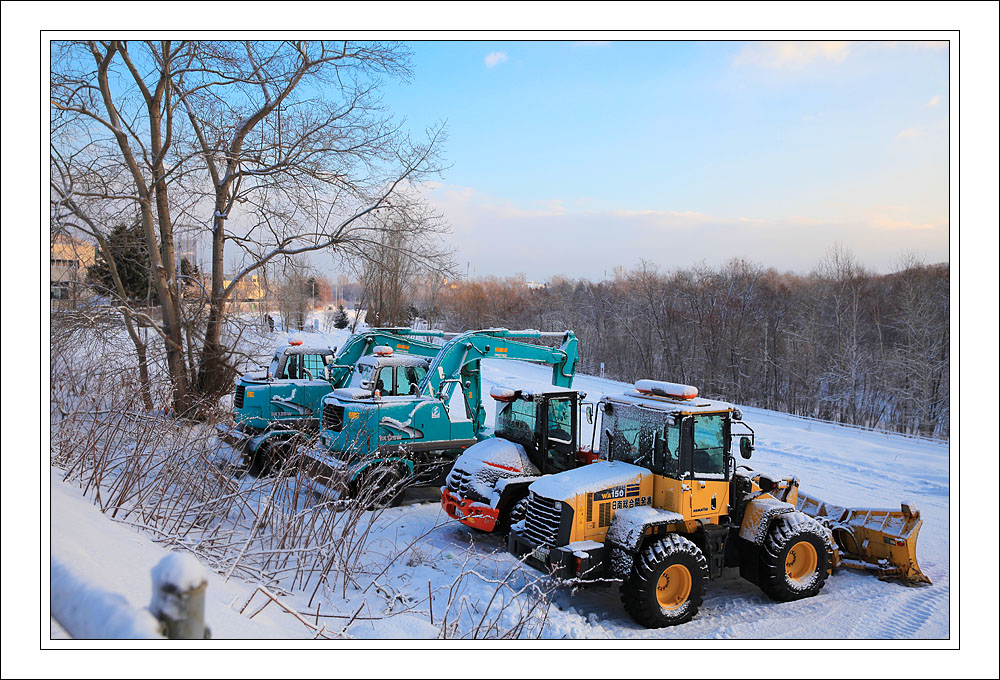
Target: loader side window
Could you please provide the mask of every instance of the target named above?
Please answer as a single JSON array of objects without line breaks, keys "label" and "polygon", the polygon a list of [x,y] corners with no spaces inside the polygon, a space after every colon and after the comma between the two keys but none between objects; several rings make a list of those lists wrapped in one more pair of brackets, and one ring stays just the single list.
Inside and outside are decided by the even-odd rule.
[{"label": "loader side window", "polygon": [[725,444],[726,436],[726,418],[721,414],[700,416],[695,419],[694,428],[694,437],[692,461],[695,478],[718,479],[724,479],[726,475],[726,448]]},{"label": "loader side window", "polygon": [[677,479],[679,474],[680,444],[680,419],[664,427],[662,447],[663,445],[662,457],[657,455],[653,471],[662,475]]}]

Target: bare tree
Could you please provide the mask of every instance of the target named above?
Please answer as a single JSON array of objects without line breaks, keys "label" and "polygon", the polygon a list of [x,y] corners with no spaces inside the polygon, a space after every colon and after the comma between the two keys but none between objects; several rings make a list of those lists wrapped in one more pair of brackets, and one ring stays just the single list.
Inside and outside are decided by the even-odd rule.
[{"label": "bare tree", "polygon": [[[441,126],[428,130],[426,140],[416,144],[377,102],[381,76],[407,77],[407,50],[393,43],[257,42],[154,42],[92,41],[56,45],[51,85],[53,106],[52,183],[54,218],[95,235],[105,227],[93,217],[123,204],[137,206],[151,255],[151,268],[162,318],[150,320],[165,343],[177,412],[187,411],[194,395],[210,398],[227,391],[232,338],[223,337],[228,301],[246,278],[269,264],[321,249],[357,251],[373,241],[388,213],[400,214],[420,203],[413,192],[402,191],[438,168],[437,151],[444,138]],[[210,273],[196,320],[183,318],[173,220],[182,218],[186,224],[202,224],[211,245]],[[195,333],[201,346],[196,358],[191,349]],[[226,262],[235,262],[235,271],[227,278]],[[187,357],[181,334],[188,328]],[[403,222],[423,230],[425,223]]]},{"label": "bare tree", "polygon": [[363,285],[368,324],[375,326],[390,326],[407,325],[408,309],[413,299],[415,281],[420,274],[441,277],[450,274],[450,252],[442,250],[433,251],[425,236],[439,231],[442,218],[434,212],[411,205],[402,210],[390,211],[374,233],[353,254],[355,273]]}]

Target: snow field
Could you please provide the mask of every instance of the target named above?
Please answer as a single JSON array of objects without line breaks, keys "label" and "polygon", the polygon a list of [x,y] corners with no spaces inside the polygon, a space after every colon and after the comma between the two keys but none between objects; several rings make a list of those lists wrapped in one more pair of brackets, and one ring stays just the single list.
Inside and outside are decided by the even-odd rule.
[{"label": "snow field", "polygon": [[[916,502],[925,520],[918,543],[918,561],[934,585],[914,588],[879,581],[870,574],[840,569],[817,597],[793,603],[773,603],[755,586],[734,575],[710,583],[703,606],[693,621],[678,627],[650,631],[633,623],[621,606],[616,585],[559,586],[511,556],[500,537],[480,534],[448,518],[432,493],[428,501],[385,510],[372,520],[364,550],[355,556],[357,570],[345,586],[336,572],[325,581],[281,585],[290,592],[279,600],[315,625],[312,629],[274,603],[263,608],[267,599],[236,575],[226,581],[218,566],[210,570],[205,615],[214,637],[314,637],[322,627],[322,637],[389,638],[488,637],[599,638],[944,638],[949,636],[949,448],[947,443],[854,429],[743,406],[744,418],[757,431],[757,449],[749,463],[754,469],[778,475],[797,474],[803,491],[830,502],[848,506],[895,506],[904,500]],[[149,604],[150,570],[166,552],[155,536],[111,521],[53,469],[53,563],[72,564],[81,581],[121,595],[135,608]],[[492,387],[547,387],[550,369],[514,361],[486,360],[483,365],[483,395]],[[587,392],[587,401],[596,402],[603,394],[623,391],[629,385],[578,374],[573,387]],[[339,346],[349,335],[344,331],[320,335]],[[493,422],[497,402],[484,396],[489,425]],[[272,339],[280,343],[287,334],[274,333]]]}]

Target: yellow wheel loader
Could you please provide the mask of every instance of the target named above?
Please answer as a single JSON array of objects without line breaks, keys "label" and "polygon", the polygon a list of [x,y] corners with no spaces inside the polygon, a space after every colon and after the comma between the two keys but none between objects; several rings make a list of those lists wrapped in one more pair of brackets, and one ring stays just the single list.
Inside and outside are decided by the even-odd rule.
[{"label": "yellow wheel loader", "polygon": [[638,623],[652,628],[684,623],[696,615],[709,581],[722,577],[724,569],[733,568],[775,600],[790,601],[816,595],[837,566],[869,569],[883,578],[898,578],[909,584],[931,583],[916,564],[916,540],[922,521],[914,505],[903,503],[900,510],[846,508],[830,505],[799,492],[797,477],[772,478],[737,464],[729,449],[737,437],[742,458],[750,458],[756,435],[731,403],[699,398],[695,387],[642,379],[627,393],[602,398],[598,408],[603,411],[601,453],[607,460],[539,479],[530,485],[525,518],[511,528],[507,548],[530,565],[570,582],[609,581],[620,582],[623,607]]}]

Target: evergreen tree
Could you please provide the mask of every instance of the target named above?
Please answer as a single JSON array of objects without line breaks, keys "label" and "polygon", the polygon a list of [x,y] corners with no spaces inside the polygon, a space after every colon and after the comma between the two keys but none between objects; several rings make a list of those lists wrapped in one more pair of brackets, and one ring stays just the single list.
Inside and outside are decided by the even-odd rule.
[{"label": "evergreen tree", "polygon": [[[130,300],[138,300],[145,299],[149,293],[150,258],[141,224],[137,222],[132,225],[120,224],[114,227],[108,236],[109,247],[125,291],[126,297]],[[115,288],[109,265],[102,250],[98,249],[95,263],[87,270],[87,282],[114,294]]]},{"label": "evergreen tree", "polygon": [[348,318],[345,309],[343,305],[339,305],[333,317],[335,329],[345,329],[348,325]]}]

